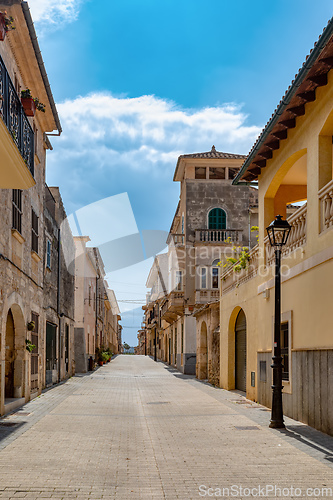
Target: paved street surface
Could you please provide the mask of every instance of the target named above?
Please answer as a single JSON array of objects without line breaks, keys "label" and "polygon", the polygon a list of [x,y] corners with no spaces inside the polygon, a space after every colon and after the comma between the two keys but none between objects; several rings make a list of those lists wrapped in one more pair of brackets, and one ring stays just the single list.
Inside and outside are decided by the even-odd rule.
[{"label": "paved street surface", "polygon": [[258,496],[262,498],[325,498],[331,494],[327,488],[333,488],[333,439],[293,420],[286,419],[287,431],[268,429],[270,413],[261,406],[246,400],[240,393],[221,390],[182,374],[162,363],[156,363],[148,357],[121,355],[91,374],[74,377],[65,383],[45,392],[16,412],[0,420],[0,498],[11,498],[148,499],[195,499],[216,497],[231,498],[246,498]]}]

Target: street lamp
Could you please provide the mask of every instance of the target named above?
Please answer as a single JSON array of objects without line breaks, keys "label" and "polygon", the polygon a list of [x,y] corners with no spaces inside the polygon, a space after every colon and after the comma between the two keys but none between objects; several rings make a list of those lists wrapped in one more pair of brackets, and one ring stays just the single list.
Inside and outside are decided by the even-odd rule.
[{"label": "street lamp", "polygon": [[281,278],[280,274],[281,256],[281,248],[286,244],[291,228],[290,224],[286,220],[282,220],[282,215],[277,215],[275,220],[266,228],[271,246],[275,248],[275,309],[274,332],[274,338],[273,363],[271,366],[273,370],[272,401],[271,421],[269,427],[274,428],[284,428],[282,400],[282,367],[281,344]]}]

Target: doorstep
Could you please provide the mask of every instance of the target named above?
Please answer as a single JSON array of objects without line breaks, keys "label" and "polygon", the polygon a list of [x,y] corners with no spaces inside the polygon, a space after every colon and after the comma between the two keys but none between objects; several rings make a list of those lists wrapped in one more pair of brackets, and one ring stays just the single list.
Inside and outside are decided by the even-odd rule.
[{"label": "doorstep", "polygon": [[6,398],[5,400],[4,409],[4,413],[5,415],[24,405],[25,403],[25,398]]}]

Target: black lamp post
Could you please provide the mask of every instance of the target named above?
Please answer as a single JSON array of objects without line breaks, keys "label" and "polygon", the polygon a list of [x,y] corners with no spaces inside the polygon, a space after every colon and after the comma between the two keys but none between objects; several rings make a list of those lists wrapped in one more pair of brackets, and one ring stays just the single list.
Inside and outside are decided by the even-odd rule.
[{"label": "black lamp post", "polygon": [[281,344],[281,278],[280,274],[281,256],[281,248],[286,244],[291,228],[290,224],[286,220],[282,220],[282,216],[278,215],[274,221],[266,228],[271,246],[275,248],[275,309],[274,332],[274,338],[273,363],[271,366],[273,370],[272,401],[272,406],[271,419],[269,427],[274,428],[284,428],[282,400],[282,367]]}]

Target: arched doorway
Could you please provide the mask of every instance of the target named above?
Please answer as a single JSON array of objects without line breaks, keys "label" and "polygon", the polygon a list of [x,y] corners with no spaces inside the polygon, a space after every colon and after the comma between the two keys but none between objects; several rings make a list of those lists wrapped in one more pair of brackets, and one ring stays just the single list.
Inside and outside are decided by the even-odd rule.
[{"label": "arched doorway", "polygon": [[242,391],[246,392],[246,319],[244,311],[241,309],[238,314],[235,325],[235,388]]},{"label": "arched doorway", "polygon": [[203,379],[207,379],[208,377],[208,354],[207,331],[207,326],[205,321],[203,321],[201,325],[200,333],[199,350],[199,363],[198,378],[202,380]]},{"label": "arched doorway", "polygon": [[11,305],[8,311],[6,320],[5,341],[5,400],[25,397],[26,388],[26,379],[25,375],[26,369],[26,348],[25,344],[26,332],[26,327],[21,307],[16,303]]},{"label": "arched doorway", "polygon": [[6,326],[5,349],[5,399],[14,398],[14,370],[15,348],[15,333],[14,320],[13,315],[11,309],[9,309],[7,317]]}]

